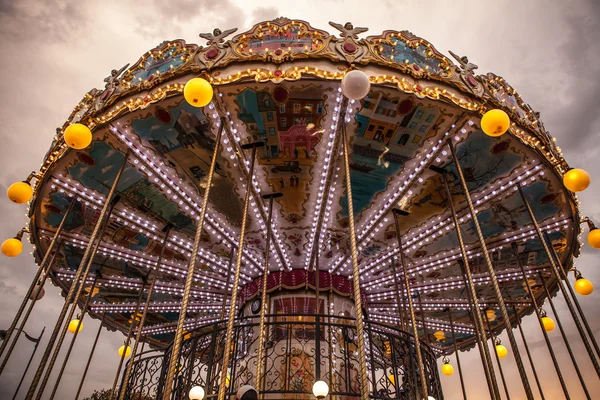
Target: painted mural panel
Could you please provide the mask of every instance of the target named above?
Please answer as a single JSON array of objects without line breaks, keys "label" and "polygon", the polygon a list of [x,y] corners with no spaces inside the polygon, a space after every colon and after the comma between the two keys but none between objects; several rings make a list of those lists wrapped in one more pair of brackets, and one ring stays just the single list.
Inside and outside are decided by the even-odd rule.
[{"label": "painted mural panel", "polygon": [[277,55],[281,55],[284,51],[293,53],[317,51],[323,47],[323,41],[314,37],[316,32],[307,30],[305,26],[290,24],[289,29],[284,29],[275,25],[264,25],[256,32],[249,37],[245,35],[240,39],[239,49],[241,53],[247,55],[268,53],[273,52]]},{"label": "painted mural panel", "polygon": [[399,63],[410,65],[417,71],[423,69],[439,75],[442,71],[439,65],[440,61],[437,59],[428,56],[429,49],[424,44],[416,44],[414,48],[409,46],[403,41],[399,39],[396,39],[392,44],[384,43],[380,43],[382,49],[380,55],[387,59]]},{"label": "painted mural panel", "polygon": [[316,146],[320,143],[322,134],[321,123],[325,114],[325,95],[322,89],[308,88],[301,90],[289,89],[279,86],[271,91],[257,91],[250,89],[244,90],[235,97],[239,108],[238,118],[244,123],[248,137],[253,141],[262,141],[266,144],[258,154],[258,164],[267,168],[267,180],[273,189],[285,195],[279,201],[283,208],[283,212],[293,220],[299,220],[306,211],[303,206],[306,199],[308,183],[312,180],[311,169],[317,158]]},{"label": "painted mural panel", "polygon": [[[132,121],[131,126],[133,130],[149,147],[154,149],[163,158],[166,165],[177,169],[178,173],[192,181],[199,189],[201,194],[204,190],[216,142],[212,135],[210,122],[200,109],[190,106],[187,102],[179,100],[168,109],[156,106],[151,108],[150,113]],[[210,198],[212,206],[219,212],[226,216],[233,225],[240,225],[242,209],[240,198],[235,192],[234,184],[225,172],[226,161],[220,156],[217,162]]]}]

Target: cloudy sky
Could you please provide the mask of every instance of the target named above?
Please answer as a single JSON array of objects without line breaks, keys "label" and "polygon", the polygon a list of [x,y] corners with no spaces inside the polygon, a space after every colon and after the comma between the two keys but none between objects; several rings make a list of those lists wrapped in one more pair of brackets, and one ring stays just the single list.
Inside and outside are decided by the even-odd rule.
[{"label": "cloudy sky", "polygon": [[[402,0],[332,0],[275,2],[247,0],[120,1],[0,0],[0,139],[0,185],[4,191],[11,182],[24,179],[32,170],[37,170],[55,132],[85,93],[93,87],[101,87],[110,70],[134,62],[145,52],[166,39],[182,38],[190,42],[201,43],[197,33],[212,31],[214,27],[248,29],[256,22],[281,16],[307,20],[315,27],[333,31],[327,21],[370,27],[369,35],[388,29],[408,30],[428,40],[440,51],[468,55],[471,61],[479,65],[479,73],[494,72],[509,81],[534,109],[540,111],[546,127],[557,139],[571,165],[589,170],[593,180],[590,188],[580,196],[584,213],[600,222],[600,170],[597,165],[600,148],[600,116],[597,103],[600,93],[600,2],[593,0],[548,1],[544,0],[471,0],[436,1]],[[27,245],[22,255],[14,259],[0,258],[0,330],[8,327],[36,270]],[[111,387],[118,362],[116,351],[124,339],[120,334],[103,331],[95,359],[83,393]],[[58,392],[57,399],[72,399],[98,324],[88,319]],[[544,386],[547,399],[560,399],[562,395],[535,320],[531,317],[524,323]],[[26,327],[28,333],[37,336],[44,325],[51,331],[63,300],[56,289],[49,285],[46,296],[38,305]],[[0,398],[11,398],[33,345],[21,339],[7,369],[0,378]],[[600,393],[600,385],[560,297],[557,302],[591,392]],[[4,196],[0,196],[0,229],[2,238],[12,237],[26,222],[25,208],[14,205]],[[476,352],[461,355],[468,366],[468,395],[474,399],[488,398]],[[591,281],[600,282],[599,254],[586,245],[576,265]],[[554,342],[575,399],[583,398],[557,329]],[[600,332],[598,292],[580,301],[596,334]],[[513,400],[524,398],[513,360],[508,358],[503,361]],[[458,376],[443,379],[446,399],[461,399]]]}]

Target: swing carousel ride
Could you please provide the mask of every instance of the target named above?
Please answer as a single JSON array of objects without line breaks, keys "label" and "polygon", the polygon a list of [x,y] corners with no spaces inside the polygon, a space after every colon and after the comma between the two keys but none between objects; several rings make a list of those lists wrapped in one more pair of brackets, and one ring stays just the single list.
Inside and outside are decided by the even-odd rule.
[{"label": "swing carousel ride", "polygon": [[[144,54],[138,62],[110,72],[104,88],[89,91],[58,130],[40,169],[8,190],[14,203],[29,203],[29,225],[1,246],[5,255],[18,255],[24,233],[28,233],[39,270],[24,301],[36,299],[47,276],[67,300],[26,398],[42,393],[68,331],[79,332],[87,315],[126,336],[113,389],[115,399],[229,398],[241,388],[262,398],[318,398],[443,399],[439,373],[453,375],[450,355],[477,348],[491,398],[501,398],[495,360],[510,354],[520,373],[523,391],[530,400],[535,389],[514,336],[523,317],[538,318],[546,339],[555,323],[541,306],[559,291],[565,293],[585,345],[597,364],[597,346],[566,275],[575,272],[575,291],[588,295],[594,288],[573,266],[585,223],[590,227],[588,242],[600,248],[600,230],[580,214],[576,194],[591,183],[586,171],[570,168],[536,113],[504,79],[492,73],[476,75],[476,64],[451,52],[449,58],[409,31],[391,31],[359,38],[368,29],[332,23],[336,36],[302,21],[279,18],[235,35],[236,29],[199,35],[208,41],[203,47],[180,40],[166,41]],[[510,342],[501,344],[497,336],[505,330]]]}]

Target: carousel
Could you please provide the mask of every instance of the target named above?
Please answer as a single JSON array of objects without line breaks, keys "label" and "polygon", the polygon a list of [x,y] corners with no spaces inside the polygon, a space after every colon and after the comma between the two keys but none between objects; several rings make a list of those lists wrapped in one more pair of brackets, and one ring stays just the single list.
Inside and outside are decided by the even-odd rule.
[{"label": "carousel", "polygon": [[[1,374],[47,281],[61,289],[65,301],[28,389],[25,399],[54,398],[78,335],[96,335],[75,398],[80,396],[102,328],[123,333],[123,346],[116,351],[112,399],[287,399],[443,399],[442,380],[459,379],[465,400],[469,383],[459,361],[463,351],[476,352],[486,380],[489,398],[500,399],[509,393],[502,368],[517,368],[520,378],[510,389],[524,399],[544,398],[543,387],[521,323],[523,318],[538,319],[544,352],[551,354],[555,373],[567,400],[575,385],[591,398],[562,326],[573,323],[598,375],[600,351],[576,296],[591,294],[593,287],[574,266],[584,232],[591,247],[600,248],[600,230],[580,212],[576,193],[591,184],[588,172],[569,166],[537,114],[504,79],[492,73],[476,74],[477,64],[450,51],[448,57],[411,32],[390,30],[369,35],[366,28],[330,22],[334,35],[297,19],[277,18],[240,33],[235,29],[200,34],[202,46],[179,40],[163,42],[133,64],[111,71],[103,88],[90,90],[56,131],[40,169],[7,189],[12,202],[28,205],[29,224],[1,245],[5,256],[17,256],[28,238],[38,269],[1,346]],[[570,312],[558,316],[552,298],[560,292]],[[102,321],[98,333],[82,330],[88,317]],[[554,347],[567,345],[571,360],[559,363]],[[566,382],[560,369],[575,367],[579,379]]]}]

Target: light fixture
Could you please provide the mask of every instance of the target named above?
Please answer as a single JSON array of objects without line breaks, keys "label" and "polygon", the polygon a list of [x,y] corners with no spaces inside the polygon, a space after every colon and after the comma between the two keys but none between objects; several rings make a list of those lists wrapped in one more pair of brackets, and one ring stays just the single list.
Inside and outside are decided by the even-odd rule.
[{"label": "light fixture", "polygon": [[16,182],[9,186],[7,193],[9,199],[15,203],[22,204],[27,202],[32,198],[33,190],[29,183],[25,181],[21,182]]},{"label": "light fixture", "polygon": [[124,345],[119,348],[118,353],[120,357],[125,358],[129,357],[131,354],[131,348],[128,346]]},{"label": "light fixture", "polygon": [[314,383],[312,388],[314,396],[318,399],[322,399],[326,397],[328,395],[329,389],[328,385],[325,381],[319,380]]},{"label": "light fixture", "polygon": [[575,270],[575,274],[576,280],[574,284],[574,288],[577,293],[581,295],[586,296],[592,293],[594,289],[592,282],[587,279],[583,278],[581,274],[578,270]]},{"label": "light fixture", "polygon": [[201,386],[195,386],[190,389],[189,394],[189,399],[192,400],[201,400],[204,398],[205,394],[204,390]]},{"label": "light fixture", "polygon": [[65,129],[64,134],[64,140],[67,145],[72,148],[77,150],[85,148],[89,146],[92,140],[92,134],[90,129],[86,126],[79,123],[75,123],[70,125]]},{"label": "light fixture", "polygon": [[589,186],[590,182],[590,175],[584,170],[575,168],[571,169],[564,174],[563,179],[563,183],[565,187],[569,190],[573,192],[579,192],[585,190]]},{"label": "light fixture", "polygon": [[186,83],[184,87],[183,94],[186,101],[191,105],[195,107],[203,107],[210,103],[212,99],[213,95],[213,89],[209,82],[202,78],[193,78]]},{"label": "light fixture", "polygon": [[83,324],[80,319],[80,317],[78,317],[70,322],[68,326],[68,330],[72,333],[80,332],[83,328]]},{"label": "light fixture", "polygon": [[352,100],[359,100],[365,97],[369,93],[370,89],[370,82],[369,78],[365,72],[357,70],[354,70],[347,73],[342,80],[341,85],[342,93],[348,98]]},{"label": "light fixture", "polygon": [[4,241],[1,246],[1,250],[4,255],[8,257],[15,257],[19,255],[22,251],[23,245],[20,238],[14,237]]},{"label": "light fixture", "polygon": [[485,134],[489,136],[494,137],[500,136],[505,133],[508,129],[510,125],[510,120],[507,114],[503,110],[497,109],[493,109],[486,112],[481,119],[481,128]]}]

